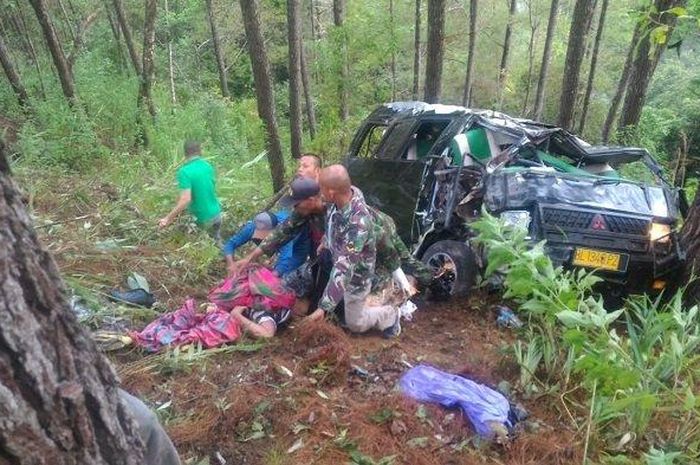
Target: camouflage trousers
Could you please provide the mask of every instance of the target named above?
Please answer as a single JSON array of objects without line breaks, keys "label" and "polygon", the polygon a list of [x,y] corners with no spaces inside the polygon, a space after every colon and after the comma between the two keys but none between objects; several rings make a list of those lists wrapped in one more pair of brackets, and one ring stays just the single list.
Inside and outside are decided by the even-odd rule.
[{"label": "camouflage trousers", "polygon": [[372,286],[370,282],[367,282],[362,290],[351,293],[347,291],[344,295],[345,325],[350,331],[356,333],[362,333],[372,329],[383,330],[392,326],[399,317],[399,311],[397,306],[389,304],[377,305],[371,304],[368,299],[370,295]]}]

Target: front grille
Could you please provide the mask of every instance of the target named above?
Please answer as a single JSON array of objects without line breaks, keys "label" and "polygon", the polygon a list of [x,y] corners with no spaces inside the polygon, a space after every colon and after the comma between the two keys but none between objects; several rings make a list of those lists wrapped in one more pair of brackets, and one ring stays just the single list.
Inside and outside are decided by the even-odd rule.
[{"label": "front grille", "polygon": [[[557,228],[564,230],[592,230],[596,231],[601,230],[592,228],[593,219],[597,216],[594,212],[574,210],[568,210],[546,207],[542,209],[542,221],[544,225]],[[649,227],[649,221],[644,219],[610,214],[606,213],[600,215],[604,219],[605,225],[605,231],[622,234],[642,236],[647,234]]]}]

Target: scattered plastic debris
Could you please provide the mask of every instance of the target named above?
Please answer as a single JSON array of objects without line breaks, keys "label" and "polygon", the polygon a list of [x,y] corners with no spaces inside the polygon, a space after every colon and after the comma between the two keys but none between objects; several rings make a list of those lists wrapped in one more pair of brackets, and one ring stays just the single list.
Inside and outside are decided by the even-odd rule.
[{"label": "scattered plastic debris", "polygon": [[399,308],[401,316],[408,321],[412,321],[413,314],[417,309],[416,305],[410,300],[405,301]]},{"label": "scattered plastic debris", "polygon": [[496,307],[498,311],[498,316],[496,322],[499,327],[506,328],[517,329],[522,327],[523,325],[522,321],[517,317],[511,309],[505,306],[501,305]]}]

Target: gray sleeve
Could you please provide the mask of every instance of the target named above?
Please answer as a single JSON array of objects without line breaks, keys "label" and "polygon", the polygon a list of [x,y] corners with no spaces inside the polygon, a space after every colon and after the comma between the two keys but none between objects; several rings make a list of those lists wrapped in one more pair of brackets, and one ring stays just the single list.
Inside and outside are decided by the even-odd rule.
[{"label": "gray sleeve", "polygon": [[144,455],[144,465],[181,465],[180,459],[174,446],[159,422],[156,416],[142,401],[135,397],[120,389],[120,396],[124,404],[135,419],[138,426],[141,438],[145,446]]}]

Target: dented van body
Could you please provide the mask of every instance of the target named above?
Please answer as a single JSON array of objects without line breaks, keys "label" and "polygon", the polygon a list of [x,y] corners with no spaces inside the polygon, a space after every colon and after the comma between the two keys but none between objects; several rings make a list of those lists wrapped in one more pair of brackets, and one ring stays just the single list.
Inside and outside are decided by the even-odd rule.
[{"label": "dented van body", "polygon": [[393,216],[403,240],[412,245],[415,255],[432,265],[448,267],[454,275],[453,292],[467,294],[484,259],[470,242],[474,235],[469,225],[485,210],[527,230],[533,243],[545,240],[547,253],[557,265],[595,269],[612,292],[625,293],[664,289],[679,269],[684,258],[678,239],[677,231],[684,204],[681,193],[663,179],[660,167],[646,150],[638,148],[592,146],[564,129],[524,119],[513,118],[498,112],[416,102],[397,102],[380,106],[368,116],[356,133],[345,160],[354,183],[362,189],[368,202]]}]

